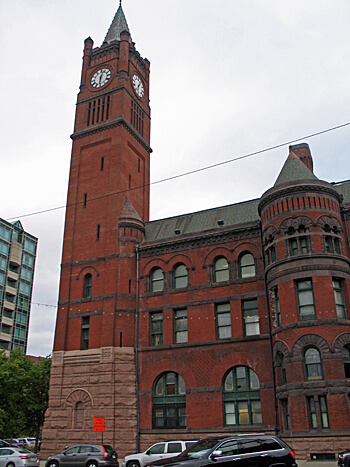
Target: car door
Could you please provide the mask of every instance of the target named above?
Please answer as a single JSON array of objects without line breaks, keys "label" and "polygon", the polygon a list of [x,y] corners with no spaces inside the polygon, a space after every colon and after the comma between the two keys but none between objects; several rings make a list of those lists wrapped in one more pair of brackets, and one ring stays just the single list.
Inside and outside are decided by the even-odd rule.
[{"label": "car door", "polygon": [[0,467],[4,467],[7,465],[9,457],[13,452],[13,450],[8,448],[0,448]]},{"label": "car door", "polygon": [[74,446],[72,447],[67,449],[60,457],[60,463],[65,466],[76,466],[78,462],[78,455],[80,446]]},{"label": "car door", "polygon": [[239,449],[239,442],[235,439],[230,439],[217,446],[213,452],[209,455],[205,463],[201,463],[202,467],[211,467],[215,465],[215,467],[243,467],[245,464],[242,462]]},{"label": "car door", "polygon": [[166,443],[158,443],[154,445],[151,448],[146,451],[146,458],[143,463],[148,463],[163,458],[165,454],[165,449]]},{"label": "car door", "polygon": [[180,442],[172,441],[174,442],[168,442],[166,448],[166,452],[164,456],[165,457],[173,457],[178,455],[184,450],[183,446],[184,445]]},{"label": "car door", "polygon": [[255,438],[240,439],[240,454],[241,460],[243,465],[247,467],[263,467],[265,464],[265,459],[264,455],[267,454],[262,452],[263,448],[261,443],[259,439]]}]

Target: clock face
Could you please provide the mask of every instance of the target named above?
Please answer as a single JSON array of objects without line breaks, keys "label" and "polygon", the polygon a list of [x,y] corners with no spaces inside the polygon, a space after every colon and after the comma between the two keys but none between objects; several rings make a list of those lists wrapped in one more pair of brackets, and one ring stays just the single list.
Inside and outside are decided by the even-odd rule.
[{"label": "clock face", "polygon": [[103,86],[108,82],[111,77],[111,72],[108,68],[103,68],[94,73],[94,74],[91,79],[91,86],[97,89]]},{"label": "clock face", "polygon": [[133,78],[133,86],[135,91],[137,95],[141,98],[144,96],[144,87],[142,82],[140,78],[136,75],[134,75]]}]

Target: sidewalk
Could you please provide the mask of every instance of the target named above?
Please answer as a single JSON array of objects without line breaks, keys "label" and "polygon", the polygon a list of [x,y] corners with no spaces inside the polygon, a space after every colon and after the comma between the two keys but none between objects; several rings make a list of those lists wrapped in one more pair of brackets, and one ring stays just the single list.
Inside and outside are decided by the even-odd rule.
[{"label": "sidewalk", "polygon": [[313,461],[309,460],[310,461],[302,460],[297,460],[298,467],[337,467],[337,462],[336,460],[330,461],[317,460]]}]

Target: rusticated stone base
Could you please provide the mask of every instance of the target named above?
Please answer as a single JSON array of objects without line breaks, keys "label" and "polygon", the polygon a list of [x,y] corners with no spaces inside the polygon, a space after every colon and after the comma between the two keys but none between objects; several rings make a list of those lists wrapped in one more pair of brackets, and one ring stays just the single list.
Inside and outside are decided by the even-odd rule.
[{"label": "rusticated stone base", "polygon": [[[135,452],[136,448],[137,419],[136,400],[135,367],[135,353],[133,348],[108,347],[83,351],[54,352],[50,383],[49,400],[49,407],[46,413],[40,459],[45,459],[51,455],[62,451],[65,446],[83,442],[87,443],[92,442],[110,444],[116,449],[120,458],[124,457],[126,452]],[[93,433],[93,417],[105,417],[105,433]]]}]

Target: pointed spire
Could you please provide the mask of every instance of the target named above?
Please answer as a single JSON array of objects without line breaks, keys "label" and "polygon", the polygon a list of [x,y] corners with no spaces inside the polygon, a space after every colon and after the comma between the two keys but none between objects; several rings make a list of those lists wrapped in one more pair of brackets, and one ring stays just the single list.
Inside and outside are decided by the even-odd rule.
[{"label": "pointed spire", "polygon": [[131,39],[131,34],[127,23],[125,15],[122,8],[122,0],[119,0],[119,6],[117,11],[111,24],[104,40],[104,43],[109,43],[115,40],[120,41],[120,35],[122,31],[126,30],[129,34]]},{"label": "pointed spire", "polygon": [[288,182],[292,183],[301,180],[319,180],[314,174],[301,160],[293,151],[291,151],[274,185],[275,187]]},{"label": "pointed spire", "polygon": [[128,196],[126,196],[124,205],[120,213],[118,221],[118,228],[127,227],[131,227],[135,228],[144,232],[145,228],[144,222],[142,220],[132,204]]}]

